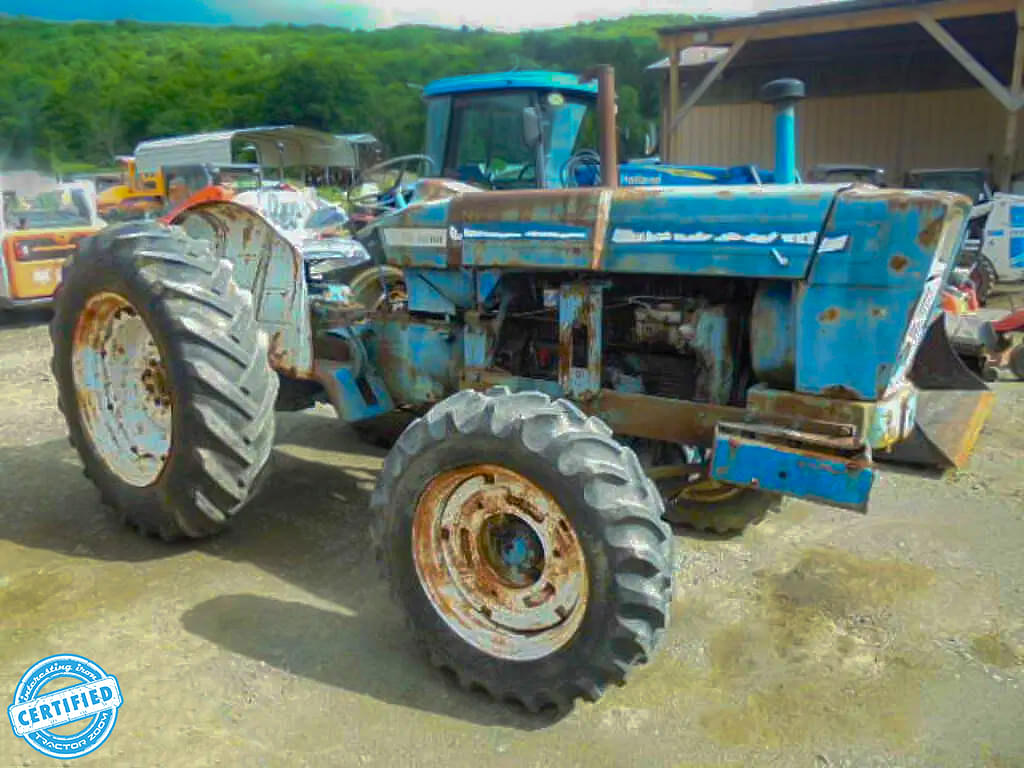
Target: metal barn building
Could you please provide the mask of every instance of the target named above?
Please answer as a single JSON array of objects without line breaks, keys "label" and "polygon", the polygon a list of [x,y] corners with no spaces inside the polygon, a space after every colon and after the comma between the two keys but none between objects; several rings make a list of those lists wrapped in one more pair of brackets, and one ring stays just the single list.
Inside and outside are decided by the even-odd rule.
[{"label": "metal barn building", "polygon": [[757,91],[764,82],[781,77],[798,77],[806,83],[808,98],[798,105],[798,162],[801,169],[828,163],[862,164],[885,168],[891,183],[899,184],[904,172],[915,167],[989,167],[1000,188],[1008,189],[1011,175],[1024,170],[1024,139],[1018,140],[1018,112],[1024,101],[1021,78],[1024,67],[1024,0],[848,0],[735,19],[659,30],[661,44],[670,56],[650,67],[663,76],[662,156],[675,163],[729,165],[755,163],[769,168],[773,164],[772,109],[758,102]]}]

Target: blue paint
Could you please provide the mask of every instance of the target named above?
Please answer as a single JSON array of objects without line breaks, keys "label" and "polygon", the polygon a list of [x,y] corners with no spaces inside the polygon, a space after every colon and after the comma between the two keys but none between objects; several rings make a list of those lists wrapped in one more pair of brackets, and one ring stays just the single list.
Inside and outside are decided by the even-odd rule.
[{"label": "blue paint", "polygon": [[355,422],[381,415],[394,409],[394,404],[386,386],[381,378],[372,372],[364,372],[362,377],[373,393],[375,403],[368,402],[357,383],[357,375],[349,366],[343,365],[333,373],[337,383],[336,397],[332,397],[332,402],[341,419],[347,422]]},{"label": "blue paint", "polygon": [[525,89],[530,90],[541,89],[588,95],[597,95],[597,84],[593,81],[581,84],[579,76],[575,74],[547,71],[514,71],[479,74],[442,78],[427,84],[423,91],[424,97],[428,99],[442,95],[486,91]]},{"label": "blue paint", "polygon": [[692,345],[699,355],[704,368],[704,379],[710,403],[725,404],[730,401],[734,379],[735,365],[735,336],[730,331],[735,329],[735,324],[730,322],[730,313],[728,307],[709,307],[700,313]]},{"label": "blue paint", "polygon": [[528,241],[581,242],[588,240],[592,232],[592,228],[565,224],[555,221],[549,222],[493,221],[475,222],[463,224],[461,234],[464,241],[476,240],[500,242]]},{"label": "blue paint", "polygon": [[908,386],[905,398],[901,392],[896,396],[878,402],[874,409],[874,413],[867,436],[868,445],[875,449],[885,448],[910,435],[915,421],[918,398],[918,390]]},{"label": "blue paint", "polygon": [[841,507],[862,510],[866,507],[874,477],[872,468],[821,455],[808,453],[778,445],[773,445],[742,437],[718,435],[714,442],[711,465],[711,477],[718,481],[822,502]]},{"label": "blue paint", "polygon": [[[624,186],[677,186],[720,185],[744,185],[770,182],[773,178],[772,172],[748,165],[728,167],[706,166],[683,166],[658,163],[628,163],[619,165],[619,185]],[[596,172],[588,183],[593,186],[599,182]]]},{"label": "blue paint", "polygon": [[766,281],[759,286],[755,299],[750,325],[751,345],[751,363],[758,380],[783,388],[793,388],[796,362],[796,332],[794,295],[794,283],[780,281]]},{"label": "blue paint", "polygon": [[[563,283],[560,287],[558,310],[559,314],[559,346],[563,355],[567,355],[568,359],[559,361],[560,383],[563,390],[574,397],[584,397],[595,394],[601,389],[602,367],[602,288],[588,283]],[[578,343],[586,343],[586,350],[582,360],[576,360],[582,353],[576,348]]]},{"label": "blue paint", "polygon": [[1018,205],[1012,205],[1009,212],[1010,224],[1011,228],[1019,228],[1024,227],[1024,206]]},{"label": "blue paint", "polygon": [[[796,280],[804,277],[811,260],[810,247],[789,246],[776,249],[780,255],[773,254],[770,247],[741,244],[699,246],[667,244],[644,244],[640,245],[610,245],[604,258],[603,271],[614,273],[659,274],[684,274],[714,276],[776,278]],[[586,268],[585,263],[576,268]]]},{"label": "blue paint", "polygon": [[591,268],[592,248],[582,243],[548,243],[541,244],[514,242],[472,241],[463,244],[463,264],[467,265],[493,267],[560,270],[573,269],[585,270]]},{"label": "blue paint", "polygon": [[818,236],[824,225],[838,185],[818,185],[805,188],[799,199],[783,188],[749,186],[660,188],[656,197],[638,197],[625,190],[616,194],[611,207],[609,228],[610,238],[604,260],[604,269],[615,272],[768,277],[799,279],[806,275]]},{"label": "blue paint", "polygon": [[475,283],[473,271],[467,269],[457,270],[436,270],[406,269],[405,274],[410,311],[444,315],[454,315],[457,309],[465,309],[473,306],[475,302]]},{"label": "blue paint", "polygon": [[449,394],[460,389],[460,376],[463,366],[463,330],[461,326],[439,323],[419,322],[383,316],[371,321],[373,342],[367,344],[371,364],[383,379],[392,395],[398,402],[423,404],[439,401]]},{"label": "blue paint", "polygon": [[1024,268],[1024,237],[1011,237],[1009,245],[1009,260],[1011,268]]},{"label": "blue paint", "polygon": [[481,328],[467,328],[464,334],[464,360],[467,367],[485,368],[489,366],[490,360],[489,347],[489,335]]},{"label": "blue paint", "polygon": [[[926,301],[919,311],[927,319],[937,310],[941,285],[947,281],[959,247],[956,241],[941,242],[938,224],[949,213],[945,204],[922,193],[905,193],[907,203],[894,208],[884,192],[875,194],[847,192],[839,196],[825,236],[849,232],[850,244],[847,251],[816,256],[805,288],[797,298],[796,387],[799,392],[874,400],[882,397],[895,373],[908,365],[917,346],[904,343],[912,315],[917,311],[919,300]],[[922,288],[931,280],[939,281],[922,298]],[[948,249],[936,260],[938,245]]]},{"label": "blue paint", "polygon": [[502,271],[496,270],[481,269],[476,271],[477,277],[477,301],[482,304],[487,304],[491,299],[501,279]]},{"label": "blue paint", "polygon": [[796,180],[796,146],[795,105],[792,101],[777,106],[775,118],[776,143],[775,150],[775,169],[774,178],[776,183],[783,184],[793,184]]}]

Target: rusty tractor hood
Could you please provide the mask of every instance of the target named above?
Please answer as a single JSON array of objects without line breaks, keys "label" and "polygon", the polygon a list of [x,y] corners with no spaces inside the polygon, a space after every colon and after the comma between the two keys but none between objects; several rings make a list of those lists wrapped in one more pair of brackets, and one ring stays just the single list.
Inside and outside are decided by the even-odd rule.
[{"label": "rusty tractor hood", "polygon": [[440,268],[463,266],[524,268],[535,270],[591,270],[617,273],[682,274],[798,279],[805,277],[839,186],[772,187],[740,186],[671,188],[589,188],[545,190],[472,192],[413,205],[378,222],[388,261],[396,265]]}]

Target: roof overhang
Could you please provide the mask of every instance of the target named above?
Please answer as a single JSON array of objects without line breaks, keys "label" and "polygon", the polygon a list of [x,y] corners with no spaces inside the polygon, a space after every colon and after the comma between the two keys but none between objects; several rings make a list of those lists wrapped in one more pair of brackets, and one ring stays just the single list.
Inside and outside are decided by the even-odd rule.
[{"label": "roof overhang", "polygon": [[1013,12],[1018,8],[1018,0],[840,0],[726,20],[660,28],[658,32],[662,47],[669,51],[696,45],[701,46],[729,45],[738,41],[777,39],[918,23],[922,13],[937,20]]}]

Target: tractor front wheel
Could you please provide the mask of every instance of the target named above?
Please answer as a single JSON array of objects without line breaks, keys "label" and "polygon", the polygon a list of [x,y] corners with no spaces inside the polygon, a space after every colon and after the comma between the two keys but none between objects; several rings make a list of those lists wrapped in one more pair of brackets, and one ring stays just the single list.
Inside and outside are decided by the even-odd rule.
[{"label": "tractor front wheel", "polygon": [[701,531],[724,535],[741,532],[747,527],[763,520],[770,511],[777,510],[781,504],[781,495],[726,485],[705,478],[675,493],[666,493],[664,518],[671,523],[688,527]]},{"label": "tractor front wheel", "polygon": [[595,701],[610,683],[621,684],[632,667],[648,661],[668,623],[672,575],[671,533],[661,518],[661,498],[632,451],[616,442],[603,422],[585,416],[572,404],[536,392],[512,394],[500,387],[485,394],[466,390],[450,397],[408,426],[387,458],[373,497],[373,537],[394,597],[407,615],[414,635],[436,666],[452,671],[463,687],[484,689],[497,699],[517,701],[533,712],[549,707],[566,712],[579,696]]}]

